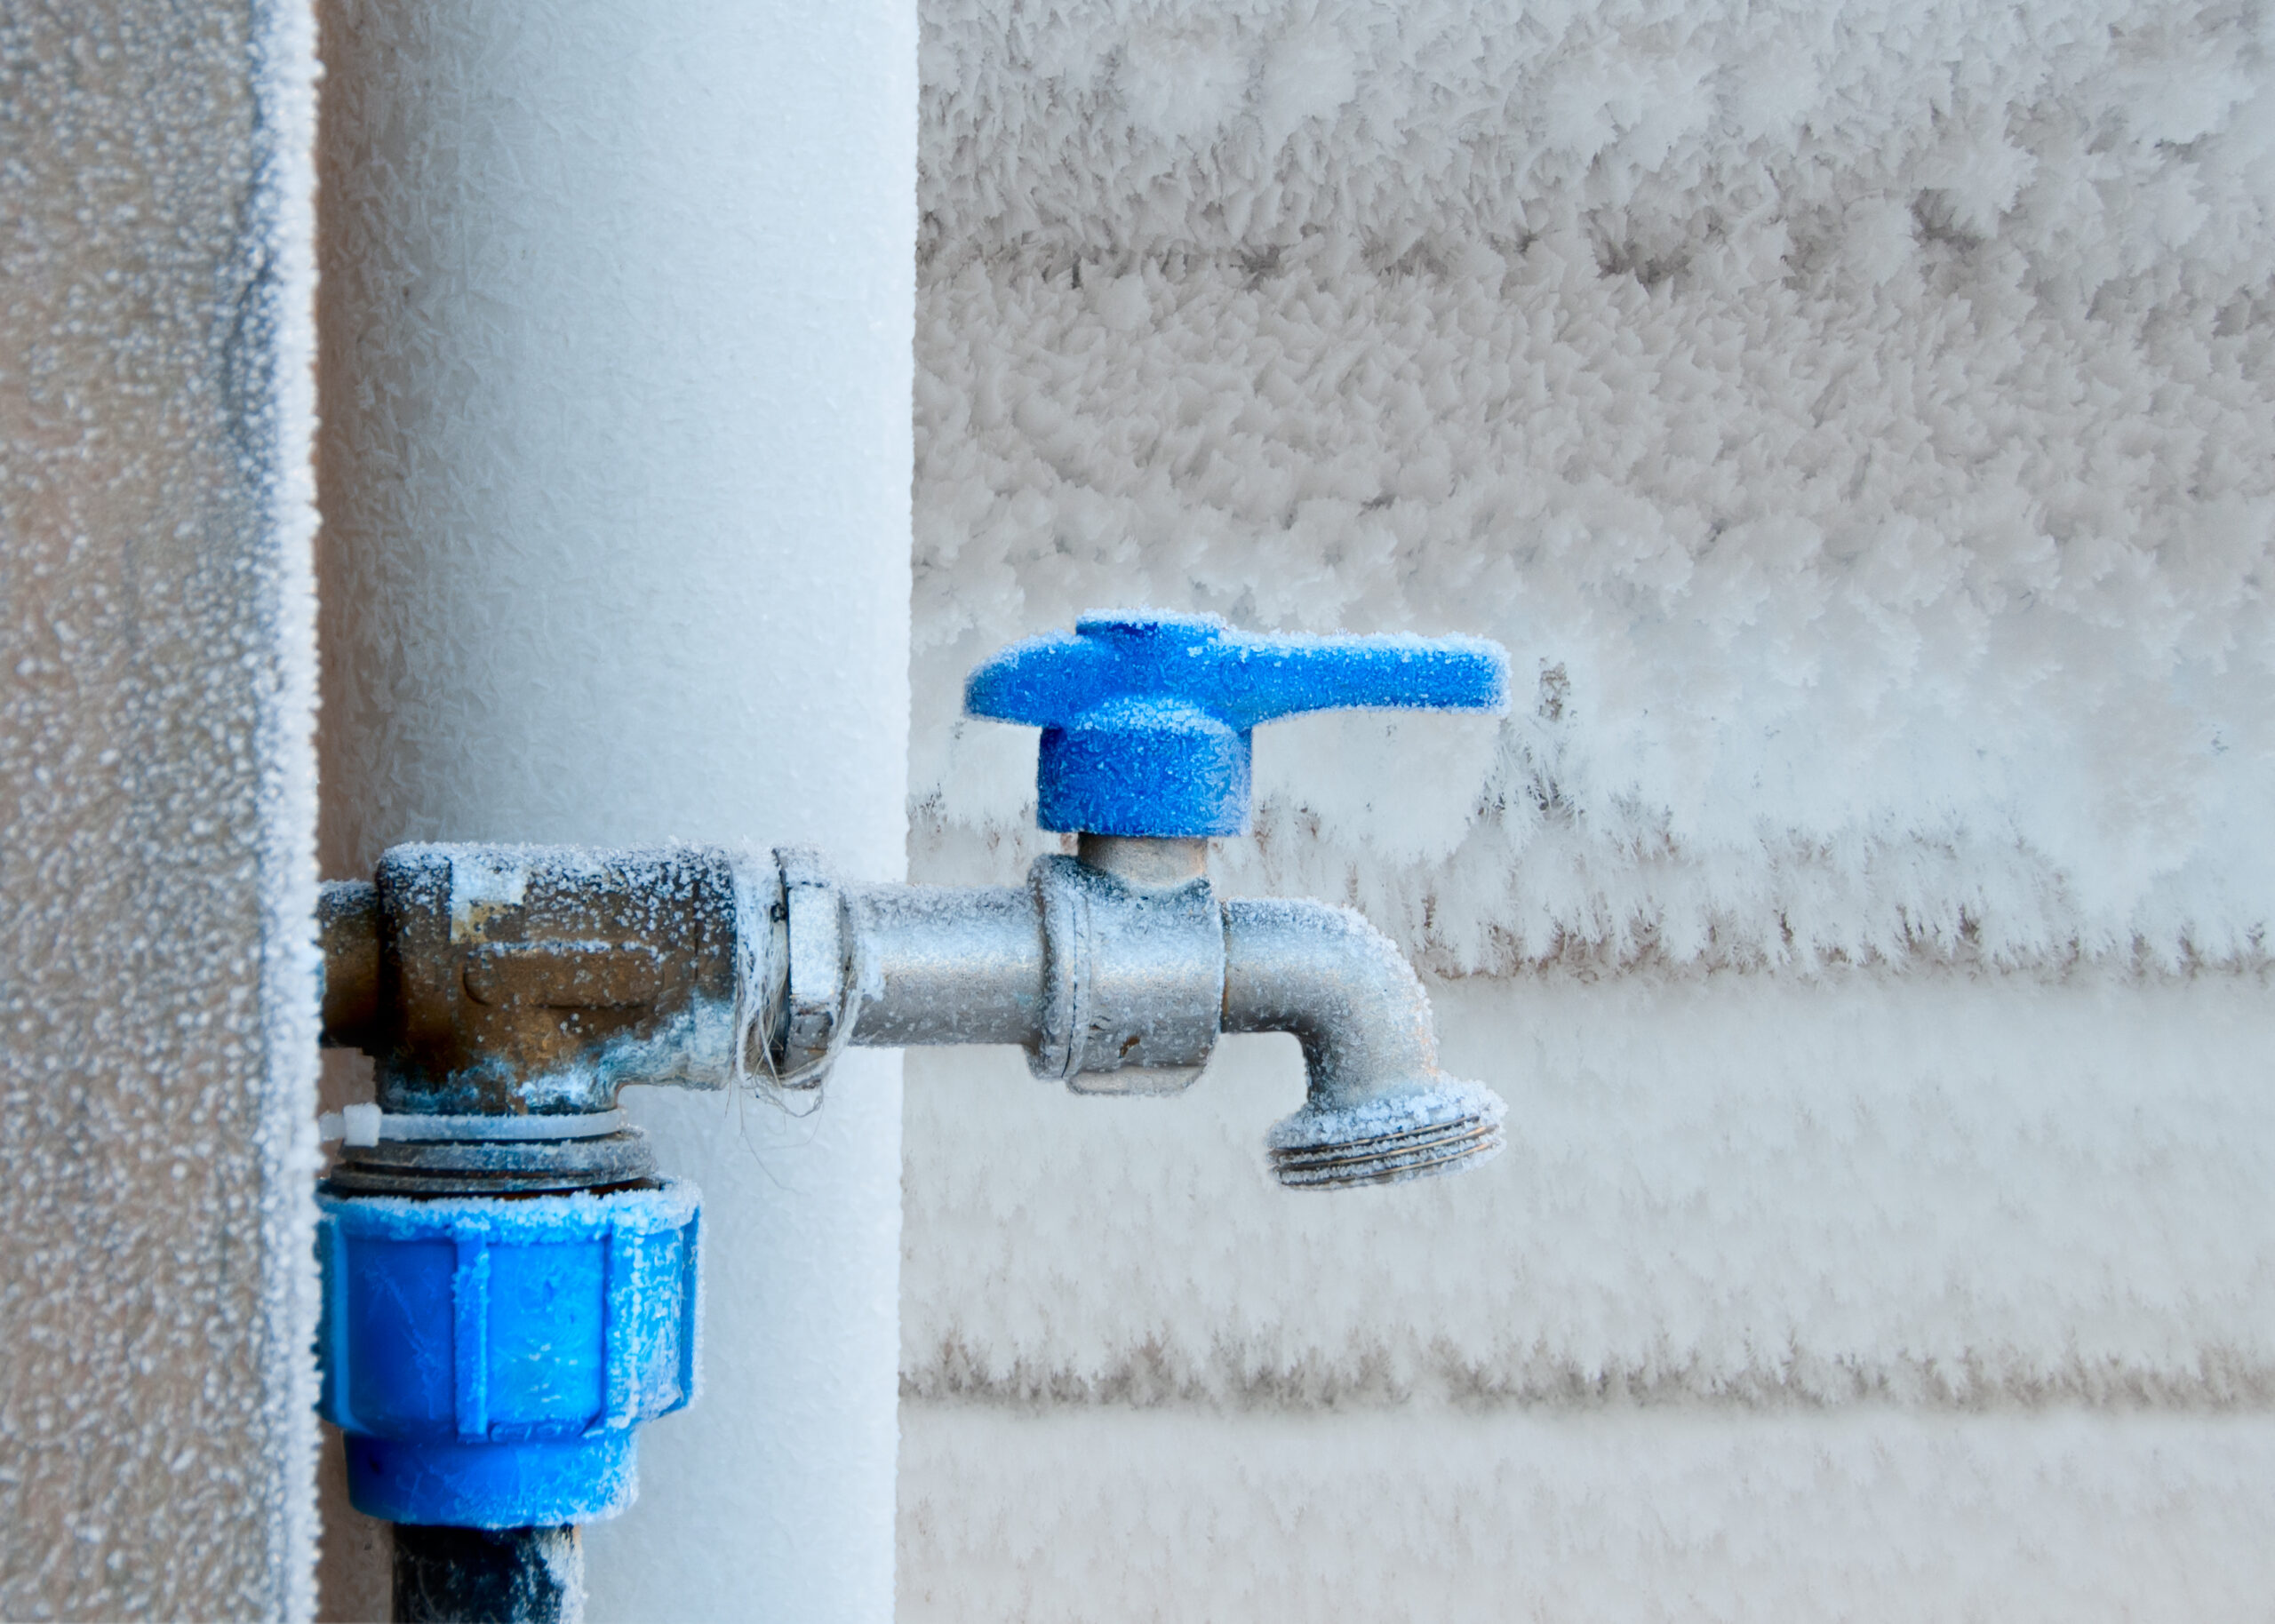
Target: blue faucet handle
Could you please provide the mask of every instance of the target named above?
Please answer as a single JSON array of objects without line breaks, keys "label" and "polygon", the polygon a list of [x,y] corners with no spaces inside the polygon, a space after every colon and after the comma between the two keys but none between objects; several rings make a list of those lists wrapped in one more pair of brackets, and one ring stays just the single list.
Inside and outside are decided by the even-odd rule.
[{"label": "blue faucet handle", "polygon": [[1473,638],[1268,636],[1240,633],[1215,616],[1175,616],[1137,610],[1084,615],[1074,632],[1029,640],[1007,647],[970,673],[966,691],[967,713],[1041,728],[1038,822],[1047,830],[1127,836],[1197,837],[1235,835],[1247,827],[1250,796],[1251,729],[1260,723],[1306,712],[1351,708],[1441,709],[1505,713],[1508,705],[1508,656],[1498,644]]}]

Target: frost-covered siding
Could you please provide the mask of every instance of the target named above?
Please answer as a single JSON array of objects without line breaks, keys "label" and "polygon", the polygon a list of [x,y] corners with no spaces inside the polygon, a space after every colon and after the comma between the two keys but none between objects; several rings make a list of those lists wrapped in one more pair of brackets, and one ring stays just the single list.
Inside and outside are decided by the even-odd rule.
[{"label": "frost-covered siding", "polygon": [[1032,793],[1000,728],[954,725],[957,674],[977,652],[1106,598],[1213,609],[1270,628],[1453,629],[1503,638],[1538,686],[1537,705],[1499,734],[1380,749],[1378,720],[1336,725],[1337,751],[1258,762],[1266,838],[1286,831],[1273,876],[1313,884],[1357,863],[1369,899],[1452,970],[1500,969],[1584,947],[1769,960],[1967,944],[2003,959],[2143,947],[2159,959],[2251,953],[2275,903],[2275,631],[2260,575],[2275,526],[2275,418],[2265,273],[2275,189],[2275,103],[2258,10],[2183,4],[937,4],[928,5],[919,426],[917,792],[946,827],[1016,828]]},{"label": "frost-covered siding", "polygon": [[[1339,1584],[1354,1611],[1566,1615],[1600,1612],[2024,1613],[2092,1570],[2101,1608],[2200,1614],[2207,1552],[2268,1580],[2228,1509],[2267,1447],[2258,1418],[2275,1391],[2275,1126],[2261,1060],[2275,1034],[2263,935],[2275,904],[2275,625],[2263,582],[2275,525],[2275,41],[2260,10],[2183,4],[927,4],[918,361],[914,866],[922,879],[1008,878],[1034,850],[1031,734],[954,719],[961,672],[1001,641],[1139,598],[1276,629],[1463,630],[1506,641],[1530,690],[1505,727],[1442,718],[1305,719],[1258,735],[1258,834],[1219,856],[1229,885],[1351,900],[1434,970],[1448,1060],[1508,1094],[1512,1151],[1473,1179],[1314,1202],[1269,1188],[1256,1137],[1301,1088],[1292,1044],[1242,1039],[1185,1099],[1127,1104],[1042,1096],[1013,1056],[911,1057],[904,1328],[903,1605],[917,1616],[1320,1616]],[[1755,1461],[1754,1493],[1704,1486]]]},{"label": "frost-covered siding", "polygon": [[[907,1222],[906,1389],[920,1399],[1305,1406],[1422,1400],[1560,1407],[1701,1403],[1802,1409],[1855,1401],[1988,1407],[2082,1404],[2260,1409],[2275,1399],[2275,1227],[2255,1194],[2275,1184],[2275,1092],[2255,1084],[2275,989],[2255,975],[2121,985],[2102,977],[1993,981],[1934,974],[1852,976],[1808,986],[1774,977],[1469,980],[1433,988],[1450,1070],[1492,1079],[1511,1103],[1508,1153],[1476,1175],[1346,1198],[1297,1200],[1262,1175],[1261,1132],[1303,1097],[1302,1064],[1292,1039],[1233,1039],[1188,1095],[1124,1109],[1021,1081],[1019,1062],[914,1056]],[[978,1153],[957,1128],[969,1121],[1023,1154]]]},{"label": "frost-covered siding", "polygon": [[286,4],[208,3],[167,8],[89,2],[65,7],[12,7],[0,28],[0,276],[8,310],[0,347],[0,1115],[6,1122],[0,1221],[0,1617],[304,1617],[312,1603],[313,1487],[314,843],[310,165],[315,62],[306,13]]},{"label": "frost-covered siding", "polygon": [[2003,1624],[2075,1624],[2083,1620],[2236,1620],[2264,1616],[2266,1566],[2252,1559],[2275,1507],[2275,1429],[2265,1417],[2095,1414],[2044,1418],[1850,1410],[1767,1429],[1742,1413],[1647,1412],[1574,1415],[1433,1409],[1350,1414],[1326,1427],[1312,1417],[1130,1409],[1033,1413],[928,1409],[907,1430],[902,1469],[912,1485],[938,1487],[904,1527],[904,1620],[1205,1620],[1209,1624],[1632,1624],[1650,1620],[1981,1620]]}]

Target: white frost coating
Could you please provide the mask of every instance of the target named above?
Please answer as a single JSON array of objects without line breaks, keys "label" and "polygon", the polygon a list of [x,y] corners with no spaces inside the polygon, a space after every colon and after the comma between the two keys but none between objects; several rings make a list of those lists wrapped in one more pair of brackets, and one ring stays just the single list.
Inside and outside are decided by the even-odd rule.
[{"label": "white frost coating", "polygon": [[9,80],[0,280],[10,289],[9,338],[0,348],[0,1087],[11,1150],[0,1226],[17,1241],[0,1276],[0,1617],[305,1618],[313,1604],[315,1043],[312,486],[314,37],[307,11],[263,0],[153,10],[93,3],[0,20]]},{"label": "white frost coating", "polygon": [[740,852],[730,855],[730,867],[736,943],[734,980],[728,1063],[730,1085],[738,1092],[771,1095],[780,1103],[777,1079],[752,1072],[749,1063],[754,1037],[767,1034],[758,1051],[771,1061],[770,1034],[777,1011],[771,1000],[770,964],[773,924],[770,912],[780,890],[779,870],[770,853],[761,856]]},{"label": "white frost coating", "polygon": [[[739,976],[733,999],[692,999],[654,1031],[616,1036],[594,1053],[581,1054],[565,1066],[518,1079],[513,1092],[529,1107],[607,1098],[627,1079],[698,1089],[718,1089],[741,1079],[736,1039],[746,1033],[744,969],[754,952],[762,953],[765,942],[763,917],[752,914],[744,870],[750,859],[730,857],[735,877]],[[480,940],[492,912],[523,905],[532,884],[556,894],[573,892],[579,880],[602,880],[607,863],[593,848],[526,842],[470,843],[406,841],[389,848],[404,858],[443,859],[448,867],[450,935],[455,944]],[[634,845],[611,848],[608,860],[671,854],[668,844],[660,855]],[[754,936],[745,928],[755,918],[760,930]],[[657,901],[685,900],[659,894]]]},{"label": "white frost coating", "polygon": [[322,1113],[318,1118],[318,1137],[324,1142],[339,1141],[349,1147],[376,1146],[383,1142],[475,1140],[521,1142],[593,1138],[619,1132],[629,1125],[626,1111],[613,1109],[569,1115],[538,1116],[387,1114],[372,1103],[348,1103],[340,1111]]},{"label": "white frost coating", "polygon": [[[782,1010],[770,953],[777,934],[771,909],[784,895],[782,859],[771,852],[762,856],[738,853],[730,858],[737,941],[730,1078],[794,1118],[822,1110],[831,1074],[850,1043],[857,1026],[861,998],[872,991],[874,974],[857,935],[845,983],[848,992],[822,1052],[782,1071],[776,1071],[771,1035]],[[751,1071],[750,1056],[758,1055],[762,1070]],[[842,936],[833,934],[823,940],[842,944]],[[845,928],[841,904],[836,929]]]},{"label": "white frost coating", "polygon": [[1519,662],[1519,713],[1504,728],[1365,717],[1279,724],[1257,736],[1260,854],[1232,877],[1282,893],[1346,896],[1444,970],[1497,969],[1555,957],[1790,963],[1920,951],[2056,962],[2075,952],[2252,959],[2275,897],[2275,624],[2262,579],[2275,528],[2275,398],[2264,269],[2275,243],[2275,81],[2266,15],[2162,0],[1841,5],[1658,0],[1536,4],[930,0],[926,13],[914,787],[925,878],[1003,873],[970,844],[1021,839],[1033,799],[1031,734],[954,718],[962,672],[1002,641],[1138,598],[1273,629],[1468,631],[1506,641]]},{"label": "white frost coating", "polygon": [[[819,847],[849,875],[896,879],[905,861],[910,346],[913,290],[915,15],[892,0],[799,4],[331,0],[324,9],[324,855],[330,873],[366,874],[382,847],[403,839]],[[743,1092],[626,1091],[666,1170],[702,1187],[707,1294],[703,1397],[643,1431],[639,1503],[587,1532],[588,1618],[884,1620],[891,1611],[900,1095],[898,1056],[862,1053],[842,1062],[820,1112],[796,1123]],[[728,1049],[738,1015],[722,1001],[699,1043]]]},{"label": "white frost coating", "polygon": [[589,1138],[616,1133],[628,1126],[628,1117],[620,1108],[569,1115],[510,1116],[493,1114],[449,1115],[421,1113],[388,1114],[374,1104],[349,1103],[339,1111],[323,1113],[318,1119],[319,1137],[326,1141],[339,1140],[349,1146],[373,1146],[384,1142],[475,1140],[524,1142]]},{"label": "white frost coating", "polygon": [[255,92],[256,180],[248,220],[255,272],[234,346],[247,395],[241,465],[258,457],[271,646],[259,693],[261,982],[265,1085],[257,1141],[262,1161],[262,1275],[267,1335],[262,1356],[272,1501],[267,1524],[272,1616],[297,1621],[313,1614],[320,1523],[315,1499],[317,1380],[313,1352],[319,1304],[311,1179],[319,1161],[315,1129],[323,965],[315,938],[317,792],[315,728],[318,700],[315,557],[316,393],[315,161],[318,68],[314,10],[289,0],[254,0],[250,58]]},{"label": "white frost coating", "polygon": [[446,847],[451,880],[450,895],[451,940],[455,944],[476,938],[490,911],[519,906],[526,897],[530,864],[516,847]]},{"label": "white frost coating", "polygon": [[[1441,1076],[1433,1086],[1364,1100],[1354,1105],[1328,1109],[1306,1108],[1296,1117],[1275,1124],[1265,1141],[1274,1150],[1329,1143],[1340,1144],[1462,1121],[1497,1124],[1505,1116],[1505,1103],[1489,1090],[1460,1079]],[[1500,1152],[1497,1148],[1466,1165],[1473,1168]]]}]

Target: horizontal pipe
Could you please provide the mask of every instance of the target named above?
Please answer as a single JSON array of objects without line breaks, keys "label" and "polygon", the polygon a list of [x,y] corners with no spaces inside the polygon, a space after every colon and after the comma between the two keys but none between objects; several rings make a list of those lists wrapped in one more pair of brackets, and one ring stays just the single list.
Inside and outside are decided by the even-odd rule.
[{"label": "horizontal pipe", "polygon": [[850,912],[856,942],[853,958],[862,1002],[851,1040],[856,1045],[894,1047],[951,1044],[1035,1044],[1040,1032],[1044,967],[1042,927],[1033,893],[1026,888],[881,886],[849,888]]},{"label": "horizontal pipe", "polygon": [[[717,1087],[735,1071],[719,1060],[739,1039],[786,1088],[817,1082],[842,1046],[1007,1045],[1026,1048],[1032,1070],[1087,1093],[1171,1093],[1197,1076],[1220,1032],[1288,1031],[1299,1039],[1307,1064],[1307,1099],[1270,1137],[1276,1172],[1285,1183],[1318,1187],[1385,1182],[1473,1163],[1499,1147],[1503,1103],[1489,1090],[1439,1073],[1433,1015],[1419,981],[1395,946],[1353,912],[1313,902],[1214,898],[1201,842],[1085,838],[1082,858],[1042,857],[1024,888],[838,885],[805,854],[779,852],[771,882],[742,883],[719,854],[685,851],[587,854],[484,848],[399,848],[382,860],[379,886],[331,885],[323,895],[328,1034],[379,1052],[383,1109],[443,1113],[604,1111],[626,1082]],[[481,1157],[545,1160],[548,1178],[564,1151],[482,1142]],[[357,1152],[362,1161],[388,1160],[383,1146]]]}]

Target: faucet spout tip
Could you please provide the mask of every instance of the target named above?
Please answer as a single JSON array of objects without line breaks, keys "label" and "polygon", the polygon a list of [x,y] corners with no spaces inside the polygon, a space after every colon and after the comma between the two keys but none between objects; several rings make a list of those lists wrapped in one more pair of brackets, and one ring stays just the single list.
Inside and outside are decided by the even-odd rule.
[{"label": "faucet spout tip", "polygon": [[1490,1088],[1439,1074],[1346,1105],[1312,1102],[1275,1126],[1266,1139],[1274,1172],[1281,1183],[1291,1189],[1341,1189],[1395,1182],[1477,1167],[1504,1150],[1505,1103]]}]

